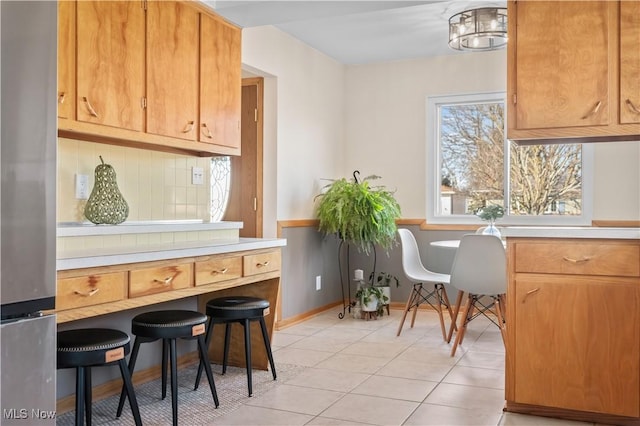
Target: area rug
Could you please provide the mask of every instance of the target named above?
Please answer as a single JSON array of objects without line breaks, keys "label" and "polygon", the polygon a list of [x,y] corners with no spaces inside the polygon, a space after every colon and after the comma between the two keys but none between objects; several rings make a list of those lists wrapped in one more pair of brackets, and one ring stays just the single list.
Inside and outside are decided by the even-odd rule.
[{"label": "area rug", "polygon": [[[225,375],[220,375],[220,366],[212,366],[216,388],[220,403],[219,408],[215,409],[211,393],[204,373],[198,391],[192,391],[197,369],[196,365],[178,371],[178,411],[179,423],[183,425],[211,425],[216,417],[220,417],[237,409],[250,400],[248,396],[246,372],[245,368],[228,367]],[[170,425],[172,421],[170,382],[167,387],[167,397],[161,401],[161,383],[159,379],[135,387],[143,425]],[[115,418],[119,396],[113,396],[92,404],[92,425],[135,425],[127,400],[121,418]],[[270,391],[279,383],[283,383],[295,377],[307,368],[297,365],[277,364],[277,380],[274,381],[270,371],[253,370],[253,399]],[[58,416],[56,424],[61,426],[74,425],[75,410]]]}]

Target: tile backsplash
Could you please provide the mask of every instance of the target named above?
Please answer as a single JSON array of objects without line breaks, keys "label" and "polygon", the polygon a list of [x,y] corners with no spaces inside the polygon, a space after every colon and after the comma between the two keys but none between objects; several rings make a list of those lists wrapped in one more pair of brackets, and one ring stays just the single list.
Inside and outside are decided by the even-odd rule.
[{"label": "tile backsplash", "polygon": [[[95,167],[101,164],[100,157],[115,170],[118,187],[129,206],[128,221],[200,219],[208,223],[210,216],[210,158],[195,157],[67,139],[58,138],[57,222],[86,222],[83,211],[87,200],[76,200],[75,195],[75,174],[89,175],[89,192],[93,188]],[[201,167],[204,171],[204,185],[193,185],[191,181],[192,167]]]}]

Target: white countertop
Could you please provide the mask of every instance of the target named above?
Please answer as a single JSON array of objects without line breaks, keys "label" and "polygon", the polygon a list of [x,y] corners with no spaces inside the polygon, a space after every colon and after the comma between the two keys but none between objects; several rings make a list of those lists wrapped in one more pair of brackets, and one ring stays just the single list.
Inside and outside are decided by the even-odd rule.
[{"label": "white countertop", "polygon": [[186,257],[192,257],[269,248],[286,246],[286,239],[244,238],[231,240],[199,241],[131,247],[130,249],[116,248],[90,249],[58,252],[56,265],[58,270],[65,270],[133,263],[172,259]]},{"label": "white countertop", "polygon": [[126,221],[117,225],[98,225],[88,222],[75,222],[59,223],[57,226],[57,237],[69,237],[99,235],[134,234],[170,232],[206,231],[228,229],[242,229],[244,223],[240,222],[223,221],[221,222],[204,222],[201,220],[157,220],[153,221]]},{"label": "white countertop", "polygon": [[621,228],[599,227],[553,227],[531,226],[522,227],[514,226],[499,227],[502,238],[516,237],[563,238],[586,238],[609,239],[640,239],[640,228]]}]

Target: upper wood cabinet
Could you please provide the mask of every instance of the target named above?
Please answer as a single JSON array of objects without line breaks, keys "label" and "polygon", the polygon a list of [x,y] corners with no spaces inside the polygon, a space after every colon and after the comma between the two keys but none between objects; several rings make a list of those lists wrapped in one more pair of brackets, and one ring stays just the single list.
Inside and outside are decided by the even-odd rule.
[{"label": "upper wood cabinet", "polygon": [[83,1],[60,2],[59,49],[59,104],[58,133],[61,137],[202,156],[240,154],[240,102],[241,94],[240,29],[224,21],[199,2],[150,0],[138,2],[128,1]]},{"label": "upper wood cabinet", "polygon": [[198,44],[199,12],[184,4],[176,2],[152,1],[148,2],[146,51],[147,61],[147,132],[162,135],[192,140],[196,140],[197,134],[198,106],[198,71],[199,57]]},{"label": "upper wood cabinet", "polygon": [[640,2],[636,1],[622,1],[620,7],[620,106],[620,119],[621,123],[640,123]]},{"label": "upper wood cabinet", "polygon": [[579,142],[617,140],[634,140],[640,137],[640,121],[631,121],[622,111],[622,104],[629,110],[626,99],[640,96],[638,78],[638,57],[640,49],[640,32],[637,25],[639,10],[633,1],[565,1],[561,2],[520,0],[508,2],[509,28],[508,57],[508,138],[514,140],[528,140],[557,142],[569,137],[569,142]]},{"label": "upper wood cabinet", "polygon": [[77,30],[77,120],[137,131],[142,131],[144,127],[144,114],[142,102],[145,94],[144,63],[145,21],[145,12],[140,2],[120,1],[77,1]]},{"label": "upper wood cabinet", "polygon": [[[76,8],[74,2],[66,1],[58,1],[58,8],[58,73],[58,117],[75,119],[76,106],[75,81],[75,38]],[[65,60],[60,60],[60,58],[65,58]]]},{"label": "upper wood cabinet", "polygon": [[219,19],[202,14],[200,25],[200,121],[199,141],[228,147],[240,150],[241,82],[241,58],[240,54],[241,38],[240,30]]}]

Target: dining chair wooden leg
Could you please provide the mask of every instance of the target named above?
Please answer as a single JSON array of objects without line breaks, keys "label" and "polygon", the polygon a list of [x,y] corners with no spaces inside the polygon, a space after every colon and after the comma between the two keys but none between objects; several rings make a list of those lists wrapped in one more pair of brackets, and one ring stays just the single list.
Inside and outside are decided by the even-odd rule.
[{"label": "dining chair wooden leg", "polygon": [[[455,323],[453,313],[446,289],[445,289],[444,285],[440,284],[441,288],[441,296],[444,303],[443,303],[446,307],[449,313],[449,315],[451,320],[451,324],[450,329],[452,328],[457,331],[457,327]],[[444,337],[446,342],[448,343],[450,338],[448,334]]]},{"label": "dining chair wooden leg", "polygon": [[494,302],[496,309],[497,320],[500,330],[504,346],[506,347],[506,324],[504,319],[505,305],[504,295],[498,295]]},{"label": "dining chair wooden leg", "polygon": [[442,284],[435,284],[435,295],[438,302],[433,304],[439,316],[441,331],[443,336],[443,340],[447,341],[446,340],[446,331],[444,321],[442,303],[442,296],[441,294],[442,290]]},{"label": "dining chair wooden leg", "polygon": [[453,335],[454,330],[459,330],[456,324],[463,298],[464,294],[464,291],[458,290],[456,300],[452,317],[451,325],[445,342],[449,343]]},{"label": "dining chair wooden leg", "polygon": [[422,298],[423,284],[419,283],[421,284],[414,285],[414,294],[415,308],[412,314],[412,317],[410,327],[413,328],[421,299]]},{"label": "dining chair wooden leg", "polygon": [[456,350],[459,344],[461,344],[464,336],[469,318],[470,313],[472,313],[474,300],[473,301],[473,296],[469,293],[467,300],[463,313],[463,321],[461,325],[458,329],[458,333],[457,333],[455,341],[451,351],[451,357],[455,356]]},{"label": "dining chair wooden leg", "polygon": [[408,298],[403,314],[402,319],[401,319],[397,333],[397,336],[400,336],[407,314],[411,307],[415,292],[415,287],[419,285],[420,284],[415,284]]}]

